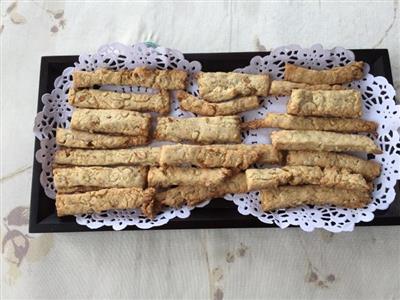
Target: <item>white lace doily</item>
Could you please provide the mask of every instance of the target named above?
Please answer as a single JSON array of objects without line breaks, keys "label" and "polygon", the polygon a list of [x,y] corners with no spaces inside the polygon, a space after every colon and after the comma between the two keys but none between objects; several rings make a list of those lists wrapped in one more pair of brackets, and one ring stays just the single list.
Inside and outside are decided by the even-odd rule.
[{"label": "white lace doily", "polygon": [[[139,66],[147,66],[153,68],[186,70],[189,74],[189,80],[186,89],[189,92],[197,91],[197,85],[194,81],[193,75],[201,70],[201,64],[196,61],[189,62],[184,57],[182,53],[176,50],[160,47],[151,47],[143,43],[130,46],[114,43],[103,46],[93,55],[79,55],[79,62],[63,71],[62,75],[55,80],[53,92],[43,95],[42,100],[44,106],[42,111],[37,114],[35,121],[34,133],[40,141],[40,148],[36,153],[36,158],[42,166],[40,181],[47,196],[54,199],[56,193],[53,181],[51,166],[54,154],[57,148],[55,140],[55,128],[60,127],[69,127],[70,118],[72,114],[72,108],[67,101],[67,94],[72,82],[72,73],[74,69],[91,71],[101,67],[115,70],[124,69],[132,69]],[[140,228],[145,229],[166,224],[169,220],[176,217],[187,218],[193,208],[184,206],[179,209],[168,208],[161,212],[152,220],[147,218],[138,210],[112,210],[99,214],[85,214],[76,216],[77,223],[93,229],[103,226],[112,226],[114,230],[121,230],[127,226],[134,225]],[[101,89],[136,93],[153,93],[152,89],[124,86],[102,86]],[[187,117],[195,115],[180,110],[177,101],[173,94],[171,116]],[[163,143],[156,142],[150,145],[155,146]],[[208,201],[196,207],[208,205]]]},{"label": "white lace doily", "polygon": [[[266,213],[261,210],[259,198],[259,192],[252,192],[244,194],[226,195],[225,199],[234,201],[242,215],[252,215],[256,217],[262,222],[270,224],[274,223],[283,229],[293,224],[299,226],[306,231],[311,231],[315,228],[323,228],[332,232],[349,231],[353,230],[355,224],[361,221],[368,222],[374,218],[374,210],[386,210],[395,197],[395,192],[394,188],[396,181],[400,179],[399,169],[400,163],[399,135],[398,130],[400,126],[400,106],[394,104],[395,90],[384,77],[375,77],[369,74],[369,66],[366,66],[364,78],[347,86],[361,91],[364,105],[363,112],[363,118],[377,122],[379,126],[377,136],[370,135],[380,146],[385,153],[378,155],[370,155],[369,158],[377,161],[382,164],[382,175],[374,181],[373,201],[366,207],[359,209],[349,209],[330,206],[308,206]],[[288,62],[316,69],[324,69],[336,66],[342,66],[354,60],[354,55],[351,51],[341,48],[335,48],[331,50],[324,50],[321,45],[315,45],[308,50],[295,45],[275,49],[271,54],[264,57],[257,56],[251,59],[249,66],[234,71],[246,73],[269,73],[273,79],[283,79],[284,65]],[[241,114],[244,121],[262,118],[269,112],[286,112],[287,97],[266,97],[259,109]],[[274,129],[260,129],[243,132],[244,143],[270,143],[269,135]]]}]

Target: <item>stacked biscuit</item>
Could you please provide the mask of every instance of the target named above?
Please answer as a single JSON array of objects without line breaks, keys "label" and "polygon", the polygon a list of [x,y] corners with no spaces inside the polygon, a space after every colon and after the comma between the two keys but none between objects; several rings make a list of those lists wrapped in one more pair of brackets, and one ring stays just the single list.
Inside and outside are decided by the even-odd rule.
[{"label": "stacked biscuit", "polygon": [[288,166],[278,169],[252,169],[246,171],[247,181],[250,190],[254,189],[261,190],[262,207],[265,211],[307,204],[332,204],[352,208],[362,207],[370,202],[371,180],[380,174],[380,166],[376,163],[338,152],[362,152],[380,154],[381,150],[366,136],[353,134],[360,132],[374,133],[377,127],[376,123],[360,119],[362,115],[362,100],[359,92],[351,89],[341,89],[340,85],[362,77],[363,64],[359,61],[344,67],[321,71],[311,70],[288,64],[285,70],[285,81],[280,81],[273,82],[271,92],[275,95],[291,95],[287,107],[287,114],[270,113],[264,119],[252,121],[242,124],[243,128],[250,129],[265,127],[285,129],[271,133],[272,144],[276,149],[288,151],[286,162]]},{"label": "stacked biscuit", "polygon": [[[187,75],[184,71],[137,68],[133,70],[115,71],[101,69],[93,72],[76,71],[73,75],[74,88],[69,91],[69,102],[76,108],[72,116],[71,129],[57,129],[56,141],[61,147],[55,154],[53,174],[57,190],[56,205],[59,216],[115,209],[140,208],[145,215],[152,217],[164,206],[178,207],[187,204],[193,206],[210,198],[221,197],[228,193],[240,193],[263,189],[263,208],[267,210],[298,205],[303,203],[334,204],[350,207],[357,207],[370,200],[365,197],[370,186],[359,173],[372,178],[379,174],[379,166],[355,157],[325,152],[289,151],[287,161],[290,166],[266,169],[248,169],[254,163],[277,165],[282,163],[285,150],[356,151],[378,152],[377,148],[367,137],[321,131],[357,132],[361,131],[372,132],[377,127],[374,123],[356,119],[361,113],[361,99],[355,91],[341,90],[339,84],[356,79],[360,76],[360,66],[356,63],[348,66],[327,71],[313,71],[295,67],[296,72],[289,71],[293,66],[287,66],[287,81],[270,81],[270,76],[219,72],[198,74],[199,98],[183,92]],[[292,96],[288,106],[289,115],[270,114],[266,119],[243,123],[236,114],[259,106],[259,96],[276,95],[285,95],[291,92]],[[241,130],[260,127],[276,127],[295,130],[273,133],[273,145],[241,145]],[[154,133],[151,127],[151,116],[148,112],[168,113],[170,108],[169,90],[174,90],[182,108],[203,116],[191,118],[158,117]],[[96,85],[104,84],[121,85],[134,85],[154,88],[159,91],[155,94],[128,94],[90,89]],[[159,147],[143,147],[152,139],[178,143]],[[298,72],[306,72],[299,77],[306,78],[307,72],[315,72],[315,77],[325,79],[320,81],[309,80],[299,83]],[[290,185],[298,185],[294,191]],[[371,174],[372,165],[376,173]],[[336,80],[326,80],[333,76]]]}]

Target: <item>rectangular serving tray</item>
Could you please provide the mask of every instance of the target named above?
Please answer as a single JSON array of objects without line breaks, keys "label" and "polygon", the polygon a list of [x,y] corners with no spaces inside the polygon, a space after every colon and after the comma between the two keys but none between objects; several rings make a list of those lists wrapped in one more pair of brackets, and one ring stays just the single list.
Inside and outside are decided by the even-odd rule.
[{"label": "rectangular serving tray", "polygon": [[[255,217],[250,215],[245,216],[238,213],[237,207],[233,202],[222,199],[215,199],[206,206],[192,210],[190,217],[183,219],[177,218],[170,220],[166,225],[151,228],[156,230],[165,229],[234,228],[259,227],[276,227],[276,225],[262,223]],[[77,224],[74,216],[58,218],[55,212],[55,201],[47,197],[40,183],[41,166],[34,157],[33,166],[29,231],[30,233],[94,231],[88,227]],[[229,71],[248,65],[251,58],[257,55],[264,56],[270,52],[244,52],[240,53],[217,53],[185,54],[185,58],[190,61],[195,60],[201,62],[203,71]],[[41,99],[42,95],[51,92],[54,87],[54,80],[61,75],[64,69],[74,65],[78,60],[78,56],[46,56],[41,58],[40,79],[37,112],[41,111],[43,107]],[[370,66],[370,73],[376,76],[383,76],[393,85],[388,49],[364,49],[362,50],[354,50],[356,60],[366,61]],[[399,180],[396,185],[396,198],[386,211],[376,211],[374,220],[370,222],[357,224],[363,226],[386,225],[400,225],[400,207]],[[35,137],[35,154],[40,146],[39,141]],[[113,230],[108,226],[103,226],[96,231]],[[123,230],[138,230],[137,226],[128,226]]]}]

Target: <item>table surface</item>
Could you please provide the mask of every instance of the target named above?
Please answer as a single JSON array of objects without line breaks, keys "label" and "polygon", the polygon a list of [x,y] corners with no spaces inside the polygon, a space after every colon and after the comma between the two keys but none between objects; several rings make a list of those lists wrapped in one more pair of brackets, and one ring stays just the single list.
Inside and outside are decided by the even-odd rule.
[{"label": "table surface", "polygon": [[0,27],[1,57],[1,144],[1,235],[2,243],[0,288],[2,298],[69,298],[216,299],[306,298],[310,299],[329,298],[400,299],[400,227],[357,227],[353,233],[333,234],[322,230],[306,233],[298,229],[226,229],[79,233],[57,234],[27,234],[27,228],[32,166],[33,138],[32,128],[36,110],[39,77],[40,57],[46,55],[64,55],[94,52],[100,45],[116,41],[127,44],[143,41],[150,41],[186,52],[260,51],[287,44],[299,44],[305,47],[319,42],[326,47],[342,46],[348,48],[389,48],[395,88],[400,90],[400,44],[399,1],[306,2],[203,2],[131,3],[123,2],[23,1],[15,2],[2,1]]}]

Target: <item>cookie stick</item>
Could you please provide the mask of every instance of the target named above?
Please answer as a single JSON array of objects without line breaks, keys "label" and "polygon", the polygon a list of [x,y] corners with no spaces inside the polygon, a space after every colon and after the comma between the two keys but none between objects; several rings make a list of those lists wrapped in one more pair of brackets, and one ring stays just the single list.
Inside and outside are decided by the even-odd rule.
[{"label": "cookie stick", "polygon": [[149,142],[148,140],[148,136],[134,136],[114,135],[98,134],[81,131],[74,130],[62,128],[57,128],[56,133],[56,143],[61,146],[75,148],[103,149],[122,148],[127,148],[133,146],[145,145]]},{"label": "cookie stick", "polygon": [[140,208],[144,214],[150,218],[153,218],[156,212],[158,205],[151,203],[156,201],[154,200],[155,190],[151,188],[145,190],[138,188],[112,188],[74,194],[56,194],[56,203],[57,215],[61,216],[81,214],[99,213],[103,211],[114,209],[131,209]]},{"label": "cookie stick", "polygon": [[220,117],[208,117],[186,118],[159,117],[155,132],[155,139],[160,140],[179,142],[188,141],[201,144],[224,143],[241,143],[240,128],[240,120],[239,116],[227,116],[223,117],[219,116]]},{"label": "cookie stick", "polygon": [[184,186],[190,185],[197,186],[207,186],[219,184],[232,175],[232,171],[230,169],[222,168],[209,169],[188,167],[185,168],[181,167],[151,167],[148,173],[148,185],[152,187],[160,187],[164,188],[175,185]]},{"label": "cookie stick", "polygon": [[255,190],[264,189],[272,187],[276,187],[282,185],[319,185],[323,186],[334,187],[351,190],[370,190],[370,186],[360,174],[350,174],[350,172],[345,169],[341,170],[334,168],[329,168],[321,169],[320,167],[298,166],[286,166],[281,168],[265,169],[247,169],[246,172],[247,185],[249,190]]},{"label": "cookie stick", "polygon": [[274,80],[271,82],[271,86],[269,91],[269,95],[272,96],[290,96],[291,92],[295,89],[316,90],[343,90],[347,88],[337,85],[321,84],[313,85],[302,83],[292,82],[284,80]]},{"label": "cookie stick", "polygon": [[269,75],[263,74],[246,74],[231,72],[227,73],[221,72],[201,72],[197,75],[197,79],[199,87],[199,93],[201,97],[210,102],[221,102],[241,96],[267,96],[268,94],[270,83],[270,79]]},{"label": "cookie stick", "polygon": [[301,116],[316,116],[329,117],[352,118],[359,118],[362,114],[362,108],[361,95],[359,91],[353,90],[322,91],[312,91],[297,89],[292,91],[291,96],[287,105],[287,111],[289,114]]},{"label": "cookie stick", "polygon": [[376,132],[377,127],[377,123],[369,121],[358,119],[330,118],[308,117],[295,116],[287,114],[270,113],[263,119],[255,120],[242,123],[241,125],[242,129],[272,128],[292,129],[303,130],[310,130],[329,131],[353,133],[358,132],[368,132],[372,133]]},{"label": "cookie stick", "polygon": [[55,166],[62,165],[91,166],[97,165],[102,166],[128,165],[151,166],[156,166],[159,164],[161,149],[160,147],[138,147],[140,148],[126,149],[104,150],[69,149],[60,149],[55,153],[54,162]]},{"label": "cookie stick", "polygon": [[325,70],[312,70],[291,64],[287,63],[285,66],[284,79],[288,81],[311,84],[311,85],[320,84],[328,84],[330,85],[347,83],[356,80],[363,78],[363,69],[364,63],[360,61],[354,62],[342,67],[336,67],[331,69]]},{"label": "cookie stick", "polygon": [[221,197],[229,193],[243,193],[247,192],[246,177],[244,173],[239,173],[227,179],[227,180],[220,184],[207,187],[201,186],[179,186],[177,187],[158,194],[155,198],[164,205],[178,208],[179,207],[185,204],[190,206],[194,206],[211,198]]},{"label": "cookie stick", "polygon": [[95,85],[130,85],[148,87],[159,89],[171,90],[178,89],[184,89],[187,76],[187,72],[180,70],[163,70],[151,69],[144,67],[139,67],[132,70],[122,70],[116,71],[104,69],[98,69],[92,72],[86,71],[73,71],[73,82],[74,88],[83,88],[92,87]]},{"label": "cookie stick", "polygon": [[169,92],[165,90],[161,90],[159,93],[153,94],[120,93],[116,92],[93,89],[87,89],[77,90],[70,88],[68,96],[68,101],[72,106],[82,108],[109,109],[122,109],[143,112],[148,112],[152,111],[164,114],[170,113],[170,101]]},{"label": "cookie stick", "polygon": [[219,116],[232,115],[249,110],[257,108],[260,104],[257,96],[242,97],[221,103],[210,103],[193,96],[183,91],[177,91],[177,97],[180,103],[181,109],[205,116]]},{"label": "cookie stick", "polygon": [[336,188],[311,185],[306,185],[302,186],[282,186],[265,190],[261,190],[261,206],[264,211],[272,211],[278,209],[282,209],[294,207],[307,204],[310,205],[334,205],[349,208],[360,208],[371,202],[371,197],[368,191],[362,190],[348,190]]},{"label": "cookie stick", "polygon": [[289,151],[287,155],[286,160],[287,165],[294,166],[298,165],[311,166],[329,167],[346,168],[352,172],[361,174],[369,180],[371,180],[379,176],[381,167],[380,164],[374,161],[366,160],[350,155],[330,152],[310,151]]},{"label": "cookie stick", "polygon": [[120,187],[118,188],[131,187],[143,188],[146,186],[148,169],[147,167],[140,167],[122,166],[120,167],[80,167],[58,168],[53,169],[54,181],[58,193],[64,193],[74,188],[77,190],[80,188],[86,188],[90,187],[103,188]]},{"label": "cookie stick", "polygon": [[378,154],[382,153],[382,151],[369,137],[360,135],[350,134],[345,134],[330,132],[313,131],[285,130],[278,131],[271,132],[271,139],[274,147],[280,150],[312,150],[317,151],[340,152],[352,151],[357,152],[362,152]]},{"label": "cookie stick", "polygon": [[101,109],[103,110],[91,109],[77,109],[72,113],[71,128],[73,129],[92,132],[118,134],[141,136],[148,136],[151,123],[151,115],[147,113],[141,113],[123,110],[109,110]]}]

